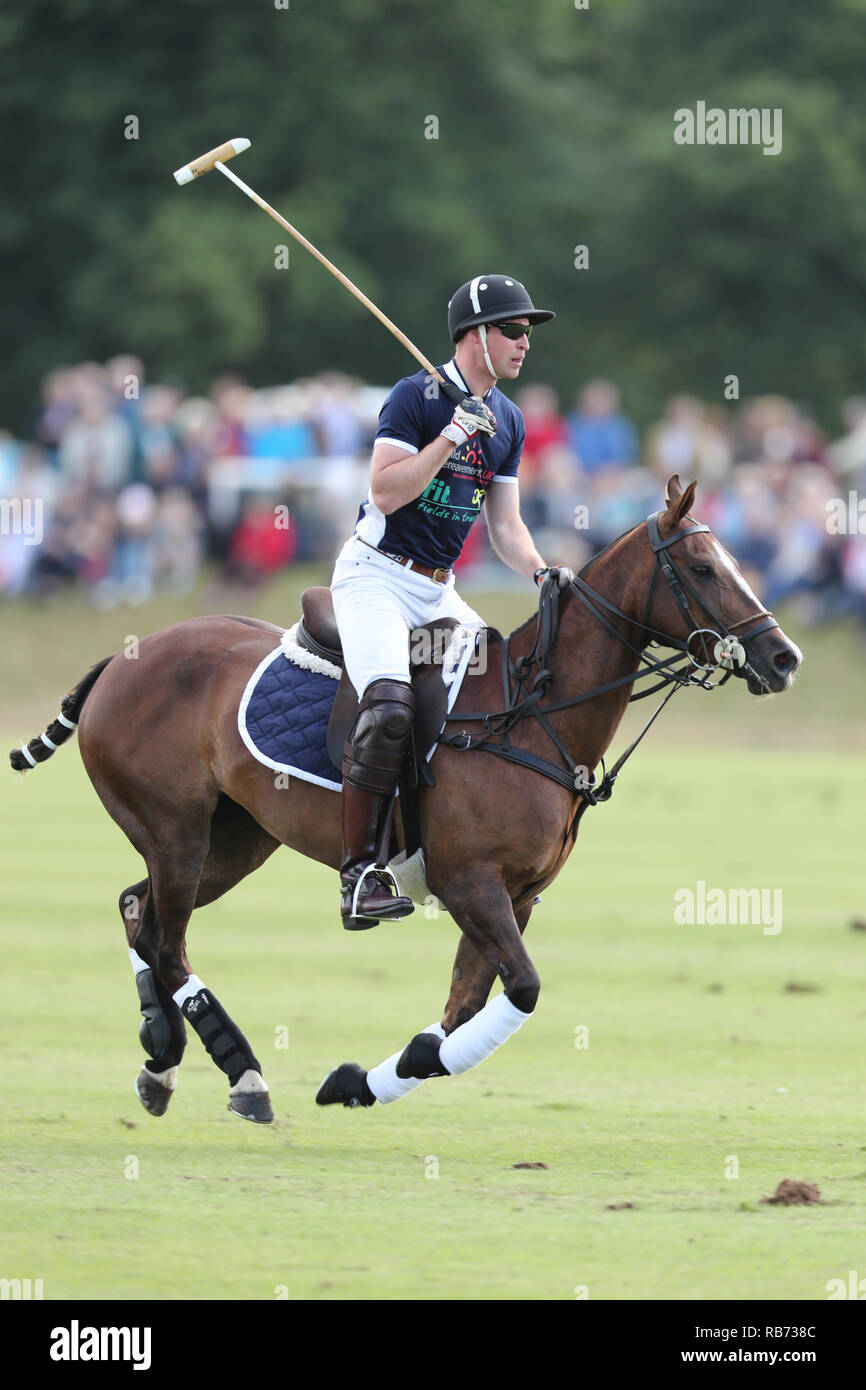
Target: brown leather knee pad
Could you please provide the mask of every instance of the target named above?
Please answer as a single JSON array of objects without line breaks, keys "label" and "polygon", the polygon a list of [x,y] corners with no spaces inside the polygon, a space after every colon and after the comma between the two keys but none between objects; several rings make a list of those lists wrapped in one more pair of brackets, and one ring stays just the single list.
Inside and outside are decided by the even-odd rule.
[{"label": "brown leather knee pad", "polygon": [[383,795],[389,795],[397,784],[410,737],[415,710],[415,695],[410,684],[385,679],[372,682],[364,693],[358,714],[347,741],[342,768],[342,777],[353,786]]}]

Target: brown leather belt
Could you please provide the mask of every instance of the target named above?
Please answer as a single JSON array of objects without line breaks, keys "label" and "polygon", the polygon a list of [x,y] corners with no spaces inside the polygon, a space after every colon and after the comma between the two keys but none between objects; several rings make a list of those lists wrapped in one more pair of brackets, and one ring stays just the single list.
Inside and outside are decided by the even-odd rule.
[{"label": "brown leather belt", "polygon": [[402,556],[382,551],[359,537],[355,537],[364,544],[378,553],[415,572],[440,584],[447,584],[451,578],[452,572],[450,568],[431,568],[423,565],[409,557]]}]

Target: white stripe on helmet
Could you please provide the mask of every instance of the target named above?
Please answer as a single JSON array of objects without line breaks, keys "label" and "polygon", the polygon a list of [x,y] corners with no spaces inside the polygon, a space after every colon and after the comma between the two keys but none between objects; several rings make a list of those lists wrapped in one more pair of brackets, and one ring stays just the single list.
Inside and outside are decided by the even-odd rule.
[{"label": "white stripe on helmet", "polygon": [[[470,300],[474,313],[481,313],[481,307],[479,295],[479,286],[481,282],[486,277],[482,276],[478,276],[471,281],[469,290]],[[486,283],[483,288],[487,288]]]}]

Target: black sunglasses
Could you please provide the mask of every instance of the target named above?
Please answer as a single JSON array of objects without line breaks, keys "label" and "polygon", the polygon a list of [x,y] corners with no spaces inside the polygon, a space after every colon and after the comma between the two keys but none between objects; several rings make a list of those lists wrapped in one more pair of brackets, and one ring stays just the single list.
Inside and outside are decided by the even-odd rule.
[{"label": "black sunglasses", "polygon": [[531,337],[533,325],[531,324],[527,326],[511,321],[495,322],[489,326],[498,328],[503,335],[510,340],[515,341],[519,340],[525,332],[527,337]]}]

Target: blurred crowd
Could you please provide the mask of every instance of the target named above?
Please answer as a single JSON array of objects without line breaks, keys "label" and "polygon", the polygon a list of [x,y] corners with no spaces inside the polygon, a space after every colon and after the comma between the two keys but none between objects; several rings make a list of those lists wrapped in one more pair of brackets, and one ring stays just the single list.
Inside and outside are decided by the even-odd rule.
[{"label": "blurred crowd", "polygon": [[[0,596],[48,596],[75,587],[101,607],[141,603],[158,594],[185,594],[206,574],[254,586],[289,565],[314,562],[326,569],[349,531],[367,487],[369,455],[386,389],[333,373],[269,389],[254,389],[234,374],[218,378],[206,396],[190,397],[172,382],[148,383],[142,362],[129,355],[60,368],[47,375],[27,442],[0,430]],[[860,518],[856,502],[866,495],[866,397],[845,402],[840,439],[828,440],[803,407],[778,395],[712,404],[685,395],[674,397],[641,439],[611,382],[589,381],[564,405],[545,384],[524,385],[513,394],[526,419],[526,443],[520,472],[521,509],[541,551],[552,562],[580,567],[593,552],[660,506],[668,476],[699,480],[695,511],[732,551],[768,607],[796,598],[805,621],[824,622],[853,612],[866,625],[866,503]],[[459,566],[462,587],[498,587],[509,574],[493,557],[483,526],[475,526]]]}]

